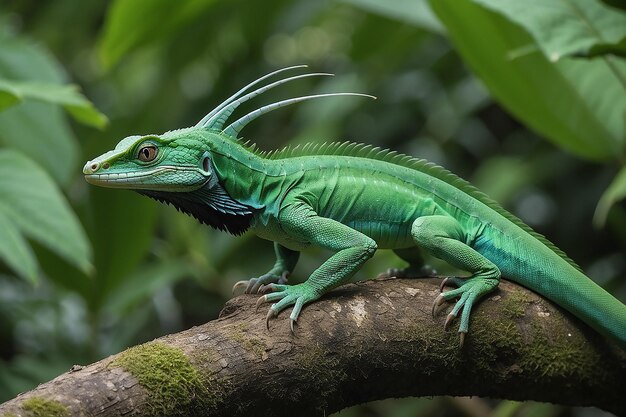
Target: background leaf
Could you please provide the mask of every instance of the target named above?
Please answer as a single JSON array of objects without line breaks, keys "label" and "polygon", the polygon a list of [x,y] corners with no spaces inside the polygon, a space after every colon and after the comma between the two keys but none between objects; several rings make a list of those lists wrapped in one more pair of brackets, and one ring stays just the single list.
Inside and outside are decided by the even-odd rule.
[{"label": "background leaf", "polygon": [[110,6],[106,20],[104,32],[100,48],[100,57],[106,68],[114,65],[126,54],[135,48],[170,35],[191,19],[195,17],[215,0],[191,0],[183,2],[173,2],[169,0],[117,0]]},{"label": "background leaf", "polygon": [[[66,185],[77,167],[78,155],[78,147],[75,138],[58,106],[47,103],[29,102],[15,105],[0,113],[0,144],[19,150],[41,165],[61,184]],[[60,84],[64,82],[63,72],[49,53],[34,44],[23,39],[0,34],[0,78],[5,79],[28,81],[35,80],[40,83]],[[14,90],[13,97],[18,96],[20,91]]]},{"label": "background leaf", "polygon": [[123,283],[128,275],[146,258],[154,239],[154,233],[158,207],[149,199],[126,190],[90,189],[93,218],[89,228],[94,239],[95,265],[98,275],[98,279],[95,283],[96,289],[89,300],[91,308],[97,309],[113,290]]},{"label": "background leaf", "polygon": [[626,167],[623,167],[607,189],[602,195],[598,203],[594,217],[594,224],[596,227],[600,227],[604,225],[610,209],[615,204],[626,197]]},{"label": "background leaf", "polygon": [[7,216],[4,211],[0,210],[0,257],[19,275],[33,282],[37,282],[37,261],[31,249],[15,224]]},{"label": "background leaf", "polygon": [[[626,85],[621,82],[626,79],[626,62],[622,60],[610,63],[603,59],[585,60],[564,58],[553,64],[536,49],[530,48],[534,43],[532,38],[518,26],[501,15],[484,8],[469,0],[442,0],[430,2],[439,17],[445,24],[452,40],[468,64],[483,81],[492,94],[512,113],[537,132],[568,150],[588,159],[609,159],[624,154],[626,101],[624,97]],[[490,39],[489,47],[484,46],[485,39]]]},{"label": "background leaf", "polygon": [[75,85],[62,85],[42,82],[32,81],[23,82],[3,79],[0,79],[0,94],[12,95],[13,99],[5,100],[0,95],[0,112],[8,107],[26,99],[32,99],[63,106],[76,120],[102,129],[108,122],[107,118],[94,107],[92,103],[83,96]]},{"label": "background leaf", "polygon": [[45,103],[25,102],[0,112],[0,144],[17,150],[27,155],[47,170],[50,175],[58,182],[63,185],[67,184],[77,169],[78,155],[78,148],[73,134],[66,122],[61,110],[57,106]]},{"label": "background leaf", "polygon": [[475,2],[503,15],[520,25],[532,35],[539,47],[551,61],[558,61],[561,57],[574,55],[593,56],[599,54],[611,53],[626,56],[626,14],[609,6],[598,0],[573,0],[555,1],[527,0],[522,2],[513,0],[474,0]]},{"label": "background leaf", "polygon": [[39,46],[25,39],[12,36],[8,34],[4,31],[0,31],[0,42],[2,46],[0,49],[0,74],[2,78],[18,80],[37,80],[42,82],[46,82],[60,84],[66,81],[63,69],[47,51]]},{"label": "background leaf", "polygon": [[8,83],[4,83],[0,80],[0,111],[13,105],[20,101],[19,93],[10,85]]},{"label": "background leaf", "polygon": [[18,152],[10,150],[0,150],[0,210],[9,222],[24,235],[37,241],[53,252],[85,271],[89,271],[91,267],[91,247],[78,220],[53,181],[39,166]]},{"label": "background leaf", "polygon": [[107,297],[106,307],[109,311],[124,312],[141,301],[148,299],[158,290],[166,285],[170,285],[183,278],[191,275],[189,264],[181,261],[175,261],[173,262],[161,262],[147,266],[133,274],[128,275],[124,281]]},{"label": "background leaf", "polygon": [[344,2],[374,13],[394,19],[412,24],[416,26],[435,33],[443,33],[444,29],[440,22],[430,9],[426,0],[396,0],[392,1],[366,0],[341,0]]}]

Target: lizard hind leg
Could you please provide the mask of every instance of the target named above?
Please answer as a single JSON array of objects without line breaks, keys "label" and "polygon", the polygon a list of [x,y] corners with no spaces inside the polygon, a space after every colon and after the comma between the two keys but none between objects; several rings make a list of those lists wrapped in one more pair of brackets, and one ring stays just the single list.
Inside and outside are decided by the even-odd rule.
[{"label": "lizard hind leg", "polygon": [[437,306],[442,304],[446,301],[451,301],[458,298],[452,310],[447,316],[445,328],[461,313],[459,331],[462,345],[469,326],[470,313],[474,303],[484,295],[495,289],[499,283],[500,271],[498,267],[466,243],[466,233],[460,223],[452,217],[443,215],[434,215],[417,218],[413,224],[411,233],[418,245],[434,256],[445,261],[452,266],[469,272],[471,276],[465,279],[456,277],[445,279],[441,288],[448,283],[456,285],[458,288],[448,291],[442,291],[433,303],[433,315]]}]

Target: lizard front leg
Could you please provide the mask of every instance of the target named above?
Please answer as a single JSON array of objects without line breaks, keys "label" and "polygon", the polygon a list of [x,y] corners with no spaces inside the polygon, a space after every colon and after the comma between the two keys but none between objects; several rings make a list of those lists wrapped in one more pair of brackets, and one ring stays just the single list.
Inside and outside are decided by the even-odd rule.
[{"label": "lizard front leg", "polygon": [[283,246],[278,243],[274,242],[274,249],[276,256],[276,262],[272,269],[266,273],[258,277],[240,281],[234,284],[232,291],[234,293],[237,288],[245,288],[244,292],[247,294],[254,294],[258,293],[262,286],[272,283],[282,284],[286,284],[288,276],[293,272],[299,258],[300,252],[289,249]]},{"label": "lizard front leg", "polygon": [[373,255],[377,248],[376,242],[367,236],[337,221],[319,216],[311,207],[303,203],[297,202],[282,209],[279,216],[279,220],[282,230],[291,237],[307,243],[337,252],[314,271],[304,283],[293,285],[270,284],[265,287],[272,292],[259,298],[257,305],[263,302],[277,302],[270,307],[267,317],[268,325],[270,319],[289,306],[294,305],[290,318],[292,331],[295,323],[304,304],[316,300],[331,289],[347,281]]}]

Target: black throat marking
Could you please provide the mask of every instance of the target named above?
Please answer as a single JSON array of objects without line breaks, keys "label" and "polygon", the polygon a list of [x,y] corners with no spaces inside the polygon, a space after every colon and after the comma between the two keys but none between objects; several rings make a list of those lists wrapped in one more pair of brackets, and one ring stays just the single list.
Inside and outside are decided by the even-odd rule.
[{"label": "black throat marking", "polygon": [[147,190],[135,190],[140,194],[145,195],[162,203],[170,204],[180,211],[194,217],[202,223],[222,231],[226,231],[234,235],[241,235],[250,227],[253,215],[252,208],[232,199],[224,188],[216,181],[210,181],[202,187],[190,192],[170,192]]}]

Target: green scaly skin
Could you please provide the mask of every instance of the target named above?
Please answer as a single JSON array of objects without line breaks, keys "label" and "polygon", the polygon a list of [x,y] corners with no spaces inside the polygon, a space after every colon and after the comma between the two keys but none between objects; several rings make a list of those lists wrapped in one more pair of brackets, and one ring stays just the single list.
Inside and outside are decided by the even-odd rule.
[{"label": "green scaly skin", "polygon": [[[317,299],[330,290],[346,282],[379,249],[391,249],[410,262],[409,269],[414,271],[422,269],[420,249],[470,274],[468,278],[454,277],[443,281],[458,288],[443,292],[435,299],[433,310],[443,302],[458,299],[446,321],[446,326],[460,313],[461,344],[468,329],[471,309],[480,298],[496,288],[501,276],[524,285],[560,305],[626,349],[626,306],[589,279],[560,250],[464,181],[435,165],[392,152],[350,143],[336,143],[319,146],[309,146],[267,154],[258,151],[237,139],[238,133],[248,122],[270,110],[317,96],[294,99],[263,107],[224,128],[224,123],[239,104],[281,83],[313,74],[307,74],[279,81],[244,95],[251,86],[280,70],[252,83],[217,108],[194,127],[168,132],[161,135],[133,136],[124,139],[112,150],[86,163],[84,170],[86,181],[105,187],[132,189],[168,203],[214,227],[238,234],[248,229],[263,238],[274,242],[277,260],[273,268],[262,276],[234,284],[250,293],[263,293],[258,302],[272,302],[267,320],[293,305],[290,317],[292,329],[304,305]],[[327,248],[335,253],[300,284],[287,286],[286,278],[294,270],[300,251],[312,246]]]}]

